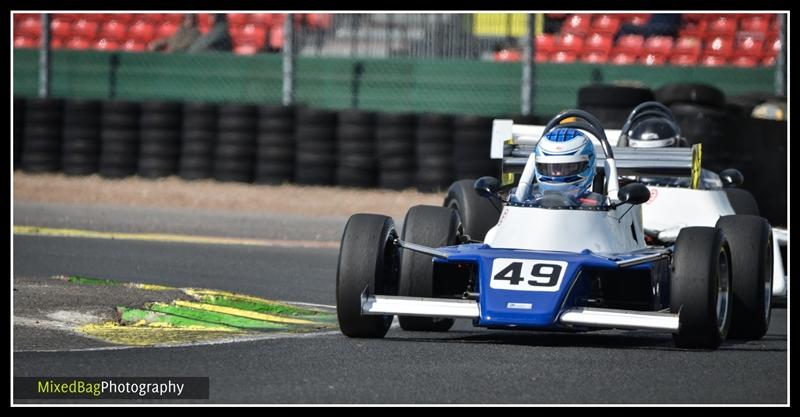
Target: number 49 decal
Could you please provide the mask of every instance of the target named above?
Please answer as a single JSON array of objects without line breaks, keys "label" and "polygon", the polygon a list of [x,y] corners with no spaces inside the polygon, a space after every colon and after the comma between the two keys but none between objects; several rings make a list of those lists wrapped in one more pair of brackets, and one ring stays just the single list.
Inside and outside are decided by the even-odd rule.
[{"label": "number 49 decal", "polygon": [[534,291],[553,292],[558,291],[568,264],[563,261],[541,260],[528,260],[497,258],[493,263],[490,287],[496,289],[528,291]]}]

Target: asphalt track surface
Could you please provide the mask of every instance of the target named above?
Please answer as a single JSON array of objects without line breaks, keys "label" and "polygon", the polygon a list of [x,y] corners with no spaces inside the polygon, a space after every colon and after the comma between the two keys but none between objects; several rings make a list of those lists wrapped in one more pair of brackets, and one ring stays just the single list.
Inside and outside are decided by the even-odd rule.
[{"label": "asphalt track surface", "polygon": [[[454,330],[444,333],[405,332],[394,327],[383,340],[350,339],[339,334],[197,346],[47,352],[17,351],[13,354],[14,376],[209,376],[211,389],[209,403],[447,403],[543,404],[560,403],[734,403],[785,404],[787,400],[787,342],[786,309],[774,309],[770,330],[763,340],[752,342],[728,341],[716,351],[693,351],[674,348],[669,335],[619,331],[605,331],[579,334],[493,331],[473,328],[468,321],[458,322]],[[328,304],[335,304],[336,249],[277,248],[28,236],[13,236],[14,275],[44,279],[54,274],[78,274],[129,281],[230,290],[273,299]],[[46,216],[31,215],[31,207],[15,206],[15,225],[24,215],[28,224],[49,222],[56,207],[45,208]],[[147,213],[127,217],[134,230],[138,219],[153,218]],[[339,232],[342,224],[330,219],[330,236]],[[80,225],[79,214],[57,226]],[[225,221],[213,216],[202,220],[223,226]],[[94,224],[98,231],[109,225]]]}]

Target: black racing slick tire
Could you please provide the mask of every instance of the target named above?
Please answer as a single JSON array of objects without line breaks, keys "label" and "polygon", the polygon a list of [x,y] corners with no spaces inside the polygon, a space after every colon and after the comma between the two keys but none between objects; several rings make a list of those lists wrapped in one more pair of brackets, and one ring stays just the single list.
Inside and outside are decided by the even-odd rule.
[{"label": "black racing slick tire", "polygon": [[[457,244],[460,228],[460,221],[457,214],[449,208],[423,205],[418,205],[409,209],[404,220],[402,240],[408,242],[435,248]],[[434,297],[434,290],[433,261],[431,256],[403,249],[401,259],[399,295],[414,297]],[[453,318],[441,318],[398,316],[401,328],[410,331],[446,331],[451,328],[454,323]]]},{"label": "black racing slick tire", "polygon": [[722,230],[729,242],[732,259],[732,321],[728,338],[736,339],[755,340],[762,338],[766,333],[770,323],[773,269],[773,250],[772,229],[767,220],[759,216],[747,215],[735,215],[731,216],[722,216],[717,222],[716,227]]},{"label": "black racing slick tire", "polygon": [[397,236],[394,223],[390,217],[372,214],[354,214],[347,222],[342,238],[338,262],[336,288],[338,322],[342,333],[349,337],[360,338],[381,338],[385,336],[393,319],[393,315],[361,315],[361,294],[368,288],[369,294],[395,295],[397,291],[397,278],[399,263],[399,252],[393,242]]},{"label": "black racing slick tire", "polygon": [[732,207],[735,214],[760,216],[760,211],[754,196],[747,190],[736,188],[726,188],[725,192]]},{"label": "black racing slick tire", "polygon": [[731,323],[731,252],[724,234],[720,229],[708,227],[686,227],[681,230],[676,240],[671,269],[671,312],[680,314],[680,331],[672,336],[677,347],[699,349],[715,349],[726,339]]},{"label": "black racing slick tire", "polygon": [[464,232],[468,236],[472,239],[480,241],[484,240],[486,233],[497,224],[500,214],[496,207],[487,199],[482,197],[477,194],[474,188],[475,180],[470,179],[455,181],[449,188],[446,196],[443,205],[456,211],[460,217]]}]

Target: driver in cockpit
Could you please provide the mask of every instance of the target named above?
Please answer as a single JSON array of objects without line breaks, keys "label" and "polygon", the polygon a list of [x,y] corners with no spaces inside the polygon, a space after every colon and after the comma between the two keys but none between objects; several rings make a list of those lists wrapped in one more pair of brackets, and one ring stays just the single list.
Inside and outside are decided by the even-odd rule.
[{"label": "driver in cockpit", "polygon": [[590,191],[595,175],[596,154],[594,145],[589,137],[578,129],[563,127],[557,127],[549,132],[539,140],[534,151],[535,159],[535,184],[531,187],[524,185],[513,194],[511,201],[543,207],[569,207],[600,206],[605,204],[605,197],[601,194]]}]

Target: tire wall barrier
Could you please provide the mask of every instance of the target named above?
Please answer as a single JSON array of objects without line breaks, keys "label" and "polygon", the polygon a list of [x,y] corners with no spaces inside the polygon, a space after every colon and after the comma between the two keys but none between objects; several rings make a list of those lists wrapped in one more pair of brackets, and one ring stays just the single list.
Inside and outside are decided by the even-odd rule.
[{"label": "tire wall barrier", "polygon": [[[44,99],[14,97],[13,138],[13,167],[28,172],[63,172],[69,175],[87,175],[96,173],[105,178],[119,178],[137,175],[151,179],[175,174],[185,179],[210,179],[273,184],[292,183],[399,189],[415,187],[423,191],[445,190],[453,180],[499,174],[499,162],[489,159],[492,121],[491,117],[436,114],[379,113],[356,110],[334,111],[269,105],[225,104],[154,101],[147,102]],[[728,102],[708,90],[698,96],[698,89],[684,87],[658,90],[655,97],[668,101],[690,143],[704,143],[704,166],[716,170],[734,167],[742,171],[745,181],[742,187],[754,194],[764,215],[774,225],[786,225],[787,122],[752,118],[746,113],[758,97],[744,97]],[[533,117],[507,116],[518,123],[541,124],[547,121]]]}]

